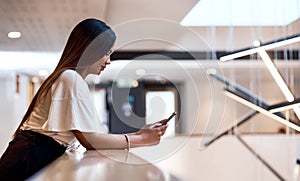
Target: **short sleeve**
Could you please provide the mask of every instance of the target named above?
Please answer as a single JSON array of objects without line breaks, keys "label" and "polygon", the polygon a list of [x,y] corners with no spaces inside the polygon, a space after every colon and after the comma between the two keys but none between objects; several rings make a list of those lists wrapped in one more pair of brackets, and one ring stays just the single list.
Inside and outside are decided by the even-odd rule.
[{"label": "short sleeve", "polygon": [[56,82],[52,88],[52,94],[50,110],[48,117],[48,120],[44,126],[43,125],[44,129],[51,131],[63,131],[78,130],[82,132],[99,132],[103,133],[108,131],[103,127],[101,127],[99,118],[95,110],[94,104],[92,102],[90,95],[89,89],[87,84],[78,73],[72,70],[68,70],[63,72]]}]

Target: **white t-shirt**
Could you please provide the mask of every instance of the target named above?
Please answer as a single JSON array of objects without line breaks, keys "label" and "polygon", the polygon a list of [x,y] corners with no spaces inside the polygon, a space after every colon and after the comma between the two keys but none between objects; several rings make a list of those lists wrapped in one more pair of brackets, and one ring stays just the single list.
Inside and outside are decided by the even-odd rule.
[{"label": "white t-shirt", "polygon": [[70,70],[65,70],[59,77],[52,86],[51,92],[49,91],[46,97],[41,98],[37,103],[27,121],[23,125],[21,129],[24,130],[32,130],[49,136],[65,146],[67,146],[74,142],[76,139],[71,130],[78,130],[82,132],[90,132],[107,133],[107,129],[105,127],[101,127],[100,121],[96,112],[92,101],[87,83],[83,79],[76,71]]}]

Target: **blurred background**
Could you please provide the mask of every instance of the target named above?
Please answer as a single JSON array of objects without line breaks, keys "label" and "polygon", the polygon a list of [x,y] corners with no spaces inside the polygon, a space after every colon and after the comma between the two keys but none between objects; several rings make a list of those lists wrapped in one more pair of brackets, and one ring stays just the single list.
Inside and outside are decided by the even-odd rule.
[{"label": "blurred background", "polygon": [[[134,131],[144,125],[167,117],[174,111],[178,111],[178,116],[172,120],[166,138],[186,135],[211,137],[227,129],[252,109],[224,96],[225,84],[209,75],[217,74],[243,87],[270,105],[286,101],[285,96],[262,60],[256,53],[226,62],[218,61],[222,55],[245,49],[250,49],[256,46],[254,42],[263,44],[277,41],[295,35],[300,35],[300,0],[254,0],[250,1],[226,0],[151,0],[24,0],[0,0],[0,125],[0,153],[4,150],[33,96],[43,81],[55,68],[70,32],[77,23],[86,18],[96,18],[104,21],[113,28],[117,35],[115,51],[111,57],[111,65],[99,76],[89,76],[87,80],[100,118],[99,123],[107,127],[111,133],[121,133]],[[268,50],[268,54],[295,98],[300,98],[299,51],[300,42]],[[257,114],[244,124],[234,129],[237,133],[245,135],[295,135],[296,131],[262,114]],[[296,122],[300,121],[291,108],[283,113]]]}]

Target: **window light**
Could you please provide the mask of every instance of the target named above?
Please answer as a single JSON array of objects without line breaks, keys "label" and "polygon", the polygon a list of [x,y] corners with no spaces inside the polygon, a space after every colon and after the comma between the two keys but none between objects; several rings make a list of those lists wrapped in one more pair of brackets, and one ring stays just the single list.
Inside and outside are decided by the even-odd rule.
[{"label": "window light", "polygon": [[181,22],[181,25],[186,26],[284,26],[296,20],[300,17],[300,12],[298,8],[300,4],[299,0],[233,0],[200,0],[184,18]]}]

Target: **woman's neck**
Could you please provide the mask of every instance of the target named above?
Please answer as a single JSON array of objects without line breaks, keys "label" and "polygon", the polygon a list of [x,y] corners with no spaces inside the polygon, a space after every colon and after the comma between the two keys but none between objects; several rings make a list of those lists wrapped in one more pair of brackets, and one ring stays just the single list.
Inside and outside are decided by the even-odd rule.
[{"label": "woman's neck", "polygon": [[88,73],[87,69],[80,69],[82,70],[77,70],[77,71],[81,76],[84,80],[88,75]]}]

